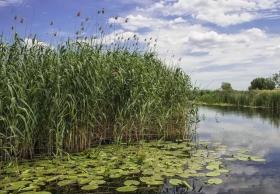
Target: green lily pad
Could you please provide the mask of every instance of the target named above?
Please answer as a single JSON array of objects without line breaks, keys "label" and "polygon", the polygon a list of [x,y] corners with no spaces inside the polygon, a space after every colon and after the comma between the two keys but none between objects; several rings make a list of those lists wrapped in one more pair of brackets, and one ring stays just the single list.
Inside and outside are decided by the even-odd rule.
[{"label": "green lily pad", "polygon": [[62,180],[64,181],[60,181],[56,184],[61,187],[62,187],[74,184],[78,181],[75,180]]},{"label": "green lily pad", "polygon": [[210,184],[217,184],[215,185],[223,183],[222,179],[218,178],[212,178],[207,181],[209,185]]},{"label": "green lily pad", "polygon": [[20,190],[25,191],[33,191],[39,189],[40,187],[36,185],[29,185],[29,186],[22,189]]},{"label": "green lily pad", "polygon": [[78,178],[78,183],[79,185],[83,185],[87,184],[93,180],[90,178]]},{"label": "green lily pad", "polygon": [[93,180],[88,184],[93,185],[101,185],[106,183],[106,181],[102,180]]},{"label": "green lily pad", "polygon": [[99,186],[94,184],[91,184],[81,187],[81,190],[89,191],[92,190],[97,190],[95,189],[99,188]]},{"label": "green lily pad", "polygon": [[135,186],[122,186],[124,187],[120,187],[116,189],[116,191],[121,192],[132,192],[137,190],[137,187]]},{"label": "green lily pad", "polygon": [[256,157],[252,156],[253,157],[249,157],[249,160],[257,162],[263,162],[267,161],[263,158]]},{"label": "green lily pad", "polygon": [[8,186],[5,190],[9,191],[13,191],[18,190],[23,188],[27,185],[31,183],[31,181],[19,181],[17,182],[13,182],[9,184],[11,186]]},{"label": "green lily pad", "polygon": [[25,192],[20,193],[22,194],[51,194],[51,192],[45,191],[29,191]]},{"label": "green lily pad", "polygon": [[220,176],[220,172],[218,171],[212,171],[214,172],[210,172],[206,174],[206,176],[211,177]]},{"label": "green lily pad", "polygon": [[140,184],[140,182],[135,180],[126,180],[124,183],[124,185],[128,186],[135,185],[136,186]]},{"label": "green lily pad", "polygon": [[113,178],[119,178],[123,176],[122,174],[118,173],[114,174],[112,174],[108,177]]},{"label": "green lily pad", "polygon": [[178,179],[170,179],[169,182],[171,185],[176,186],[181,185],[182,184],[182,180]]}]

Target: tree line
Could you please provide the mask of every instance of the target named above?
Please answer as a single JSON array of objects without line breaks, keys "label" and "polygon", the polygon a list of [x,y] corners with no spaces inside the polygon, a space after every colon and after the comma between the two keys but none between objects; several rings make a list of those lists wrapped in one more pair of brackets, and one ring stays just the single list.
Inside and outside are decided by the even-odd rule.
[{"label": "tree line", "polygon": [[[252,80],[250,85],[248,88],[248,90],[272,90],[276,88],[280,88],[280,70],[279,72],[274,74],[270,77],[266,78],[262,77],[259,77]],[[223,82],[221,85],[221,90],[226,91],[232,91],[233,89],[230,83],[226,82]]]}]

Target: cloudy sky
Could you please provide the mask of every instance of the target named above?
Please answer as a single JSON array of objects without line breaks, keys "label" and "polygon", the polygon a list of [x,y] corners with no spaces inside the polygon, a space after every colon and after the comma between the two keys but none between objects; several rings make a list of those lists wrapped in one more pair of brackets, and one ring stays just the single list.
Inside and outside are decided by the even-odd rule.
[{"label": "cloudy sky", "polygon": [[[76,14],[79,10],[81,14],[79,19],[88,17],[93,26],[97,24],[104,25],[113,22],[116,31],[129,35],[136,34],[141,38],[152,37],[158,40],[157,50],[161,58],[169,62],[176,63],[177,59],[182,58],[180,65],[185,72],[189,74],[196,85],[202,88],[218,88],[223,81],[231,82],[234,89],[246,89],[253,78],[260,76],[267,77],[280,70],[280,0],[0,0],[0,31],[6,37],[10,36],[12,27],[23,35],[27,36],[31,33],[36,33],[39,40],[45,42],[50,42],[54,41],[53,33],[58,33],[57,39],[64,39],[69,36],[73,36],[81,21],[77,19]],[[105,7],[105,16],[101,17],[96,12],[100,10]],[[118,22],[113,20],[113,16],[119,16]],[[93,33],[94,29],[89,27],[88,33]],[[129,23],[122,22],[128,17]],[[51,20],[54,24],[50,25]]]}]

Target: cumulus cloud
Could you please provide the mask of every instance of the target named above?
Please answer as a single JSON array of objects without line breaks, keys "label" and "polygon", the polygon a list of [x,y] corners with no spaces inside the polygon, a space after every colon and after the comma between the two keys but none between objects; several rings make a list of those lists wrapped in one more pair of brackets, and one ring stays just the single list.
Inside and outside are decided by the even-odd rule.
[{"label": "cumulus cloud", "polygon": [[[168,53],[174,55],[178,58],[182,58],[181,66],[185,71],[191,75],[194,81],[198,81],[199,86],[217,88],[222,81],[227,81],[232,82],[234,87],[238,89],[246,89],[252,79],[258,76],[270,76],[279,67],[280,61],[280,38],[279,34],[270,33],[266,30],[259,27],[254,27],[245,29],[239,28],[235,32],[225,31],[222,32],[215,27],[210,27],[198,21],[203,20],[203,15],[207,16],[209,22],[224,26],[231,25],[248,21],[262,17],[262,11],[266,10],[267,16],[270,9],[274,9],[276,5],[279,5],[279,1],[270,1],[262,0],[258,1],[248,0],[226,1],[227,0],[205,1],[200,0],[188,1],[176,0],[178,1],[162,1],[152,4],[148,7],[139,7],[124,17],[119,18],[116,22],[112,17],[108,22],[115,23],[122,29],[130,32],[139,33],[139,37],[153,37],[158,39],[158,51],[161,57],[165,58]],[[225,15],[225,21],[219,21],[213,18],[220,15]],[[230,18],[243,17],[243,19],[232,19]],[[124,22],[127,17],[129,22]]]},{"label": "cumulus cloud", "polygon": [[0,7],[3,7],[11,5],[16,4],[22,3],[23,0],[0,0]]},{"label": "cumulus cloud", "polygon": [[138,11],[142,12],[146,12],[148,11],[152,13],[161,14],[168,16],[172,15],[175,16],[181,15],[185,16],[189,16],[195,19],[203,21],[208,22],[221,26],[226,26],[244,23],[247,22],[264,17],[272,17],[279,16],[279,12],[277,14],[277,10],[279,11],[279,0],[237,0],[232,1],[226,0],[193,0],[191,1],[179,0],[171,3],[166,3],[166,1],[161,1],[154,4],[148,8],[139,8]]}]

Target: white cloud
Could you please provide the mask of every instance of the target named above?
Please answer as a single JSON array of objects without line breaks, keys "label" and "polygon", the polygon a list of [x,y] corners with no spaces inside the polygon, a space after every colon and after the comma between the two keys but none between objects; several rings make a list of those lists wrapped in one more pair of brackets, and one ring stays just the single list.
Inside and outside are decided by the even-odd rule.
[{"label": "white cloud", "polygon": [[23,0],[0,0],[0,7],[3,7],[15,4],[18,4],[23,2]]},{"label": "white cloud", "polygon": [[175,16],[189,16],[195,19],[207,22],[213,23],[220,26],[226,26],[238,24],[251,21],[257,19],[264,17],[279,16],[280,14],[276,12],[270,13],[269,11],[277,10],[280,4],[278,0],[233,0],[195,0],[189,1],[183,0],[179,0],[173,3],[166,3],[165,1],[161,1],[152,5],[148,8],[141,8],[137,11],[144,12],[149,12],[155,14],[162,14],[168,16],[172,15]]},{"label": "white cloud", "polygon": [[[168,52],[169,56],[173,54],[178,58],[182,58],[181,67],[188,73],[190,73],[194,81],[198,80],[199,86],[204,87],[218,88],[222,81],[227,81],[232,82],[234,88],[241,89],[246,89],[252,79],[258,76],[269,76],[279,69],[280,59],[280,35],[268,33],[266,30],[256,27],[247,29],[240,29],[235,32],[221,32],[214,28],[207,27],[202,23],[188,19],[185,15],[191,12],[194,18],[204,14],[203,10],[208,13],[227,14],[225,13],[235,14],[239,13],[250,14],[257,18],[262,14],[257,10],[271,9],[276,5],[276,1],[270,1],[268,2],[263,0],[257,1],[242,0],[230,1],[223,0],[209,1],[196,0],[192,1],[183,1],[179,0],[174,3],[164,3],[163,1],[150,5],[150,9],[139,8],[117,21],[109,20],[120,25],[122,29],[130,32],[139,33],[139,37],[153,37],[158,39],[158,51],[161,57],[166,58]],[[226,19],[230,24],[239,23],[229,19]],[[218,24],[223,23],[211,19],[211,21]],[[129,18],[129,22],[124,22],[125,18]],[[243,17],[242,14],[238,16]]]}]

